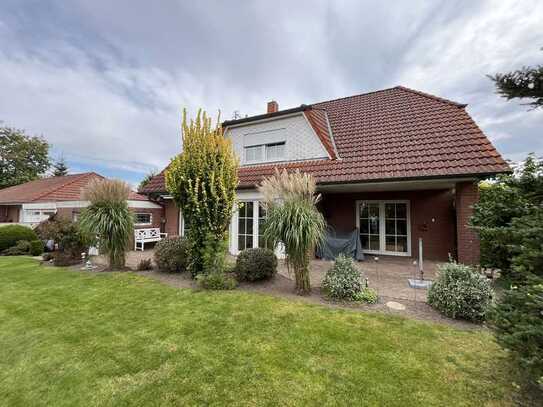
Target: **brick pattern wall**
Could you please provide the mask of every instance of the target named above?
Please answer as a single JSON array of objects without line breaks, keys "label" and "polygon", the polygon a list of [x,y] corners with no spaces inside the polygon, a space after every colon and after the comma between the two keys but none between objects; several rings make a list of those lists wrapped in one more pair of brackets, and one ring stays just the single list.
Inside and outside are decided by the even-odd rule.
[{"label": "brick pattern wall", "polygon": [[[129,208],[134,213],[151,213],[151,217],[152,225],[137,225],[133,226],[137,229],[142,228],[159,228],[163,229],[162,227],[164,215],[164,208]],[[57,208],[57,217],[69,220],[74,220],[74,214],[81,212],[82,208]]]},{"label": "brick pattern wall", "polygon": [[458,262],[468,264],[475,264],[479,263],[480,257],[480,244],[479,237],[476,231],[468,226],[469,220],[473,213],[473,206],[479,199],[479,192],[477,183],[469,182],[456,183],[455,205],[456,209],[457,237],[458,255]]},{"label": "brick pattern wall", "polygon": [[424,258],[434,260],[447,261],[449,254],[455,256],[455,217],[453,204],[454,198],[452,190],[424,190],[420,191],[403,191],[324,194],[321,208],[329,225],[333,227],[337,232],[351,232],[356,226],[356,200],[410,200],[411,237],[411,253],[413,257],[418,256],[418,239],[422,237]]},{"label": "brick pattern wall", "polygon": [[164,204],[164,213],[166,221],[164,225],[164,231],[170,236],[177,236],[179,233],[179,210],[173,200],[166,200]]}]

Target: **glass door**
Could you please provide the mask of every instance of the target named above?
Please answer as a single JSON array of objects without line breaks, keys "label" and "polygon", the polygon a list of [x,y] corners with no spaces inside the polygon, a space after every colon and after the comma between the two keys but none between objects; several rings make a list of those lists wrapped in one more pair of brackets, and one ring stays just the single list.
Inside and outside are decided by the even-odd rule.
[{"label": "glass door", "polygon": [[360,237],[363,251],[369,253],[399,255],[410,255],[409,204],[407,201],[360,201],[358,207],[358,217],[357,222],[360,232]]},{"label": "glass door", "polygon": [[362,202],[360,205],[360,233],[362,249],[367,252],[373,252],[378,253],[380,250],[380,207],[379,203],[367,202]]},{"label": "glass door", "polygon": [[247,202],[243,202],[240,206],[238,214],[238,250],[241,251],[253,247],[253,242],[254,236],[253,232],[254,210],[254,203],[251,201]]},{"label": "glass door", "polygon": [[384,203],[385,225],[385,252],[408,254],[407,211],[407,203]]}]

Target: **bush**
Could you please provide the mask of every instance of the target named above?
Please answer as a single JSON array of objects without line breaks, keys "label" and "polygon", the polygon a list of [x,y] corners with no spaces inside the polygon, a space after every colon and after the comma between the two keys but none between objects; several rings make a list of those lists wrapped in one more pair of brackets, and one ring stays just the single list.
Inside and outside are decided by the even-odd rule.
[{"label": "bush", "polygon": [[433,283],[428,292],[428,303],[448,317],[473,321],[481,321],[485,319],[485,314],[492,298],[492,290],[488,279],[482,275],[476,272],[470,267],[465,265],[454,263],[447,263],[439,266],[438,277]]},{"label": "bush", "polygon": [[53,265],[56,266],[69,266],[78,264],[82,263],[82,259],[80,258],[75,258],[69,254],[64,252],[57,252],[54,254],[53,261]]},{"label": "bush", "polygon": [[377,292],[373,289],[369,288],[364,288],[353,296],[353,300],[360,302],[364,302],[370,304],[376,304],[378,301],[378,296]]},{"label": "bush", "polygon": [[143,259],[138,263],[137,268],[138,271],[142,271],[151,270],[152,268],[152,260],[150,259]]},{"label": "bush", "polygon": [[30,242],[25,240],[21,240],[16,243],[16,245],[11,247],[7,249],[2,252],[2,255],[9,256],[29,255],[30,254],[31,246]]},{"label": "bush", "polygon": [[489,322],[496,332],[498,342],[505,348],[511,351],[523,369],[533,381],[543,387],[543,278],[533,277],[525,285],[515,286],[505,292],[499,303],[492,307],[489,313]]},{"label": "bush", "polygon": [[277,258],[271,249],[259,248],[252,248],[242,251],[238,256],[236,262],[235,273],[238,281],[254,281],[270,279],[277,273]]},{"label": "bush", "polygon": [[30,228],[25,226],[19,225],[6,225],[0,227],[0,252],[5,250],[16,245],[20,241],[31,241],[39,239],[34,231]]},{"label": "bush", "polygon": [[32,240],[34,241],[30,241],[30,254],[33,256],[37,256],[41,255],[44,251],[44,245],[42,241],[40,240]]},{"label": "bush", "polygon": [[36,231],[42,241],[53,240],[58,244],[59,250],[70,256],[74,259],[81,259],[81,253],[86,252],[88,247],[88,239],[81,230],[78,223],[63,219],[58,219],[55,214],[51,219],[42,222],[36,227]]},{"label": "bush", "polygon": [[200,288],[212,290],[231,290],[237,287],[237,281],[232,276],[227,274],[223,272],[211,272],[209,273],[203,273],[196,276],[196,281]]},{"label": "bush", "polygon": [[326,293],[331,298],[336,299],[355,300],[357,295],[362,291],[362,277],[361,273],[357,268],[352,258],[340,254],[336,259],[333,267],[328,270],[322,283],[322,287]]},{"label": "bush", "polygon": [[171,237],[159,241],[155,246],[154,260],[159,270],[169,272],[180,272],[185,271],[188,265],[189,244],[188,240],[182,237]]}]

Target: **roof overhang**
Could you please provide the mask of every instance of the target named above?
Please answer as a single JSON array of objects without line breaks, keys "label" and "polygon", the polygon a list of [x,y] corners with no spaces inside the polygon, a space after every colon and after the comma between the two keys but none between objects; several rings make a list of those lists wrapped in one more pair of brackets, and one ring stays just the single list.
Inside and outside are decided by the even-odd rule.
[{"label": "roof overhang", "polygon": [[229,127],[233,127],[250,123],[268,120],[291,115],[303,112],[312,108],[311,106],[307,105],[302,105],[295,108],[282,110],[280,111],[258,115],[240,119],[224,121],[222,124],[223,128]]}]

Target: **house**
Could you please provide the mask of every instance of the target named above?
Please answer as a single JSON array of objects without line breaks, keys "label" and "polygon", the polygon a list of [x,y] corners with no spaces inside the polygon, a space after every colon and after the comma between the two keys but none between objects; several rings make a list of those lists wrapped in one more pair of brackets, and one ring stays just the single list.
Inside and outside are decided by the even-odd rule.
[{"label": "house", "polygon": [[[403,87],[398,87],[282,110],[275,101],[269,102],[265,114],[223,122],[224,136],[230,138],[240,161],[238,199],[246,204],[234,213],[230,227],[229,251],[235,255],[245,248],[261,246],[262,242],[260,226],[265,219],[265,210],[260,204],[261,197],[256,186],[276,169],[298,170],[312,174],[322,195],[321,209],[329,226],[339,233],[358,229],[364,252],[372,254],[398,256],[416,256],[421,241],[425,259],[447,260],[450,254],[463,263],[477,263],[479,258],[479,242],[477,233],[468,226],[473,204],[478,200],[478,180],[509,171],[509,167],[466,111],[466,105]],[[169,235],[184,234],[186,221],[164,187],[164,171],[151,180],[141,192],[163,204],[165,212],[165,230]]]},{"label": "house", "polygon": [[[105,178],[93,172],[63,176],[44,178],[0,190],[0,223],[18,223],[32,226],[44,220],[48,219],[50,215],[56,214],[60,217],[67,219],[76,220],[82,208],[87,206],[88,202],[82,200],[81,195],[83,189],[91,180]],[[128,202],[130,209],[135,213],[136,223],[135,228],[161,227],[163,209],[160,205],[151,201],[145,196],[131,192]]]}]

